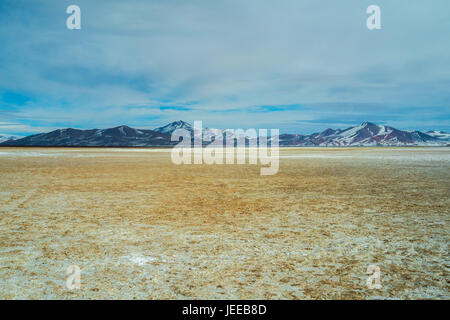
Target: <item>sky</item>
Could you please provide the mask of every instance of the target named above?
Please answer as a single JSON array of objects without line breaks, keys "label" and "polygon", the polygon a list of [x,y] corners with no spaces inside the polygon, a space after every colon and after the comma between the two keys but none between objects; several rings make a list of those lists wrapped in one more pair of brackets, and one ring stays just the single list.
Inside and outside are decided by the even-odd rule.
[{"label": "sky", "polygon": [[[344,128],[367,121],[388,125],[405,130],[450,130],[450,2],[446,0],[421,1],[415,0],[341,0],[132,0],[124,1],[102,0],[50,0],[44,1],[0,0],[0,135],[27,135],[69,127],[84,129],[113,127],[125,124],[136,128],[151,129],[176,120],[202,120],[205,126],[219,128],[278,128],[281,132],[300,133],[318,132],[327,128]],[[367,7],[373,3],[381,8],[381,30],[370,30],[366,27]],[[73,3],[81,8],[81,30],[68,30],[66,8]]]}]

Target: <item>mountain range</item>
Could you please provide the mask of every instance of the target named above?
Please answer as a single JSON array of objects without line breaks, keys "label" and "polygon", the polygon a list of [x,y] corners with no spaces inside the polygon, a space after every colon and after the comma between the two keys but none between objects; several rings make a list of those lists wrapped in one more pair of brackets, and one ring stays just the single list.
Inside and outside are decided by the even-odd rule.
[{"label": "mountain range", "polygon": [[[56,130],[46,133],[42,133],[16,139],[11,138],[0,143],[1,146],[83,146],[127,147],[174,146],[179,141],[171,141],[171,134],[177,129],[185,129],[193,133],[193,126],[185,121],[180,120],[152,130],[131,128],[125,125],[107,129],[94,129],[84,130],[69,128]],[[450,145],[450,134],[440,131],[429,131],[425,133],[418,131],[405,131],[383,125],[379,125],[369,122],[343,129],[327,129],[321,132],[308,135],[298,134],[279,134],[279,146],[286,146],[313,147],[315,146],[326,147],[365,146],[446,146]],[[225,130],[214,129],[216,132],[222,132],[225,136],[230,133]],[[204,134],[213,130],[207,128],[202,130]]]}]

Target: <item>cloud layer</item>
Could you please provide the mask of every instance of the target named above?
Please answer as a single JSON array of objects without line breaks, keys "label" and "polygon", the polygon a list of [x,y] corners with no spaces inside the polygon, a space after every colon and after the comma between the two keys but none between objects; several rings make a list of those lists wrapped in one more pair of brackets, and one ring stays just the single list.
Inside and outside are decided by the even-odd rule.
[{"label": "cloud layer", "polygon": [[[189,1],[168,0],[96,1],[19,1],[5,0],[0,3],[0,20],[5,21],[0,33],[0,131],[20,134],[70,126],[81,128],[103,127],[125,124],[143,128],[154,127],[176,119],[201,120],[212,127],[277,127],[283,131],[310,132],[330,126],[345,126],[366,120],[385,123],[405,129],[450,129],[450,44],[448,40],[450,3],[445,0],[425,1],[376,1],[382,10],[382,30],[370,31],[366,28],[366,9],[373,1],[292,0],[268,1],[255,0]],[[81,7],[82,30],[66,30],[66,7],[74,3]]]}]

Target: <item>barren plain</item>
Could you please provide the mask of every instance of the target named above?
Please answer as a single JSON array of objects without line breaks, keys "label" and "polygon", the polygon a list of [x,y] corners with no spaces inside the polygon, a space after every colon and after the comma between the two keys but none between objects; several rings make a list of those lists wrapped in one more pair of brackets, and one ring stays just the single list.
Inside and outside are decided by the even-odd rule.
[{"label": "barren plain", "polygon": [[[173,165],[170,159],[170,149],[35,148],[0,148],[0,299],[418,299],[449,299],[450,148],[353,148],[349,149],[299,148],[281,149],[279,174],[261,177],[259,165]],[[70,290],[66,287],[67,269],[71,264],[81,267],[81,288]],[[381,269],[381,289],[369,289],[366,285],[368,266],[374,264]]]}]

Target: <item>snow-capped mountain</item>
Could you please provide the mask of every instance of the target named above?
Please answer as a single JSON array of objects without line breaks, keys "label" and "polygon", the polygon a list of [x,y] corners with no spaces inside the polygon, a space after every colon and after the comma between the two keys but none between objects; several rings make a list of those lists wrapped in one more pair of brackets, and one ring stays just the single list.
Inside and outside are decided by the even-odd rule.
[{"label": "snow-capped mountain", "polygon": [[191,132],[194,130],[192,125],[188,123],[181,120],[177,121],[175,121],[166,125],[165,126],[154,129],[154,131],[162,133],[171,134],[177,129],[185,129]]},{"label": "snow-capped mountain", "polygon": [[175,130],[180,129],[184,129],[191,133],[192,139],[192,144],[194,135],[198,137],[202,135],[204,140],[203,145],[207,145],[209,141],[214,141],[215,137],[224,131],[220,129],[204,128],[199,132],[194,132],[194,128],[191,124],[181,120],[179,120],[170,123],[162,127],[154,129],[154,131],[171,135]]},{"label": "snow-capped mountain", "polygon": [[359,125],[347,128],[343,130],[339,129],[327,129],[322,132],[304,136],[302,135],[280,135],[280,145],[293,146],[382,146],[429,145],[442,145],[443,143],[434,137],[418,131],[404,131],[396,129],[392,127],[382,125],[378,125],[368,122],[364,122]]},{"label": "snow-capped mountain", "polygon": [[[179,141],[171,141],[171,133],[178,129],[185,129],[193,133],[193,126],[186,122],[179,120],[153,130],[131,128],[125,125],[107,129],[98,129],[82,130],[69,128],[56,130],[51,132],[38,134],[15,140],[4,141],[1,145],[33,146],[127,146],[138,147],[161,146],[175,146]],[[357,146],[439,146],[449,145],[448,134],[437,131],[425,133],[418,131],[403,131],[388,126],[366,122],[346,129],[327,129],[321,132],[309,135],[295,134],[280,134],[279,139],[280,146],[299,146],[306,147],[313,146],[334,147]],[[226,130],[203,128],[202,133],[204,146],[215,140],[215,136],[223,135],[225,142],[227,137],[235,140],[235,146],[238,138],[234,132]],[[253,138],[245,137],[244,142],[248,145]],[[195,140],[192,135],[191,144]]]},{"label": "snow-capped mountain", "polygon": [[10,140],[16,140],[22,138],[22,136],[11,135],[1,134],[0,135],[0,143]]},{"label": "snow-capped mountain", "polygon": [[446,141],[450,141],[450,133],[449,133],[442,131],[427,131],[426,134],[436,138],[440,140]]}]

